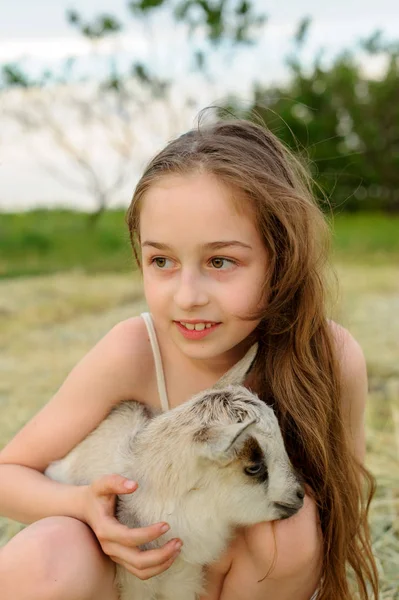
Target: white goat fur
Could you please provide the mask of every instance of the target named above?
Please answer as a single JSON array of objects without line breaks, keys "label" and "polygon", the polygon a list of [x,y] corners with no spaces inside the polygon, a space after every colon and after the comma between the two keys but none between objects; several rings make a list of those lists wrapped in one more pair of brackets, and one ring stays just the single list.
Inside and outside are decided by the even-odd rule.
[{"label": "white goat fur", "polygon": [[[145,405],[132,401],[124,402],[113,409],[105,420],[64,458],[51,464],[45,474],[57,481],[77,485],[87,485],[104,474],[117,473],[139,482],[139,487],[134,493],[117,497],[117,519],[128,527],[142,527],[164,521],[170,523],[170,530],[152,543],[140,547],[146,549],[159,547],[174,536],[183,540],[182,552],[169,569],[159,575],[143,581],[120,566],[116,566],[121,600],[196,600],[203,591],[203,567],[217,560],[226,547],[237,526],[250,526],[256,523],[290,516],[302,506],[303,488],[289,461],[275,414],[272,409],[241,385],[254,357],[255,347],[211,389],[198,394],[185,403],[165,413],[152,413]],[[260,464],[258,476],[245,474],[244,468]]]}]

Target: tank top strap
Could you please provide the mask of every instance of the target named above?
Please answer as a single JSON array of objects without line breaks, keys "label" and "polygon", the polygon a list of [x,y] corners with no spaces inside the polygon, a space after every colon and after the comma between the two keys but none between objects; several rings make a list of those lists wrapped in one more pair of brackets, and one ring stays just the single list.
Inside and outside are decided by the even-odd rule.
[{"label": "tank top strap", "polygon": [[169,405],[165,379],[160,350],[151,314],[147,312],[145,312],[140,315],[143,319],[147,329],[153,353],[156,373],[157,385],[162,411],[164,412],[169,410]]}]

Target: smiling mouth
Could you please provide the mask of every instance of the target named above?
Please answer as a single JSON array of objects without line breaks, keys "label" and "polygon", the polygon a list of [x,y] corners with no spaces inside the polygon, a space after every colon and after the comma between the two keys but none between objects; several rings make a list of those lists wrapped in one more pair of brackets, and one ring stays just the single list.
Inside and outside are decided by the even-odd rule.
[{"label": "smiling mouth", "polygon": [[190,331],[196,330],[197,331],[203,331],[204,329],[208,329],[217,324],[218,323],[206,322],[201,322],[193,323],[182,321],[178,321],[178,323]]}]

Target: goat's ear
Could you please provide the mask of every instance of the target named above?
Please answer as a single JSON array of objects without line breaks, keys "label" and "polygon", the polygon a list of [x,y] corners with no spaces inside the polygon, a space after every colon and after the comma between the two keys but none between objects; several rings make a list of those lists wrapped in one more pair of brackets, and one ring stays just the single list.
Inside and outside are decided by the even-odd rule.
[{"label": "goat's ear", "polygon": [[239,361],[218,380],[214,385],[212,389],[220,389],[225,387],[229,385],[240,385],[244,383],[247,374],[251,367],[256,355],[258,347],[258,343],[254,343],[248,351],[243,358]]},{"label": "goat's ear", "polygon": [[256,418],[252,420],[237,424],[225,425],[212,425],[203,429],[197,437],[197,440],[202,442],[203,456],[216,461],[222,464],[227,464],[233,460],[237,452],[242,446],[245,441],[251,434],[256,422]]}]

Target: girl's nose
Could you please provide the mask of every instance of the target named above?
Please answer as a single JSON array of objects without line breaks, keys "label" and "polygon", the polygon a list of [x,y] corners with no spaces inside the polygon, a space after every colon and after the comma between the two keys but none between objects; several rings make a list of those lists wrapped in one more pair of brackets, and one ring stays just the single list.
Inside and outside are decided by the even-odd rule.
[{"label": "girl's nose", "polygon": [[207,304],[209,300],[204,279],[200,274],[186,273],[182,273],[179,279],[177,288],[175,292],[174,299],[177,306],[181,309],[187,311],[198,306],[203,306]]}]

